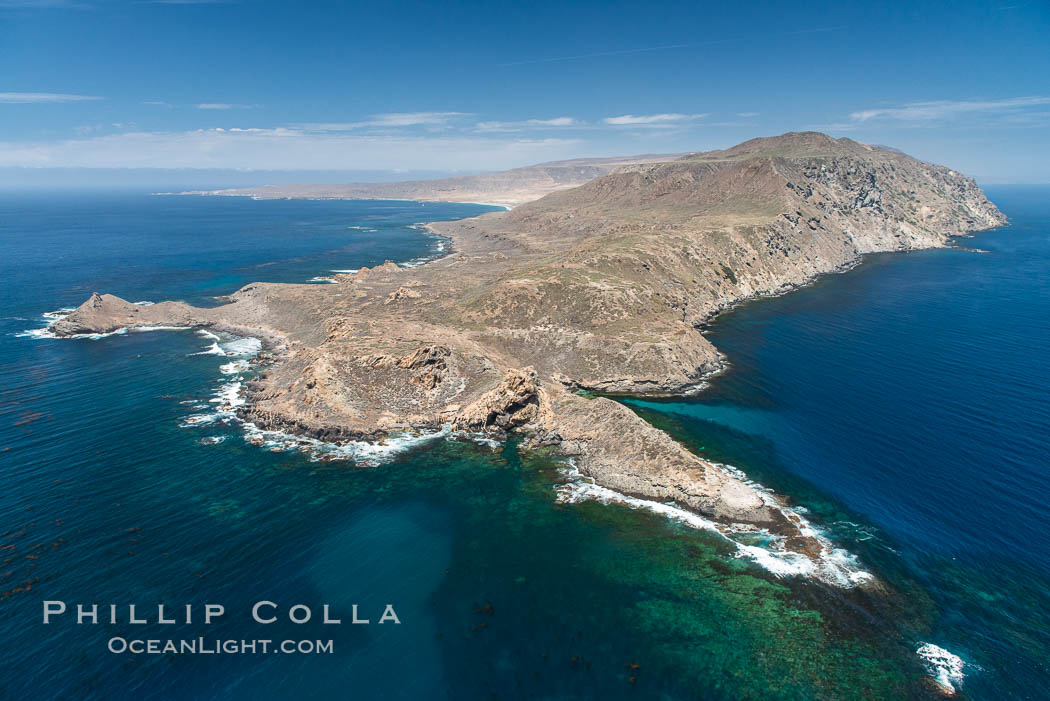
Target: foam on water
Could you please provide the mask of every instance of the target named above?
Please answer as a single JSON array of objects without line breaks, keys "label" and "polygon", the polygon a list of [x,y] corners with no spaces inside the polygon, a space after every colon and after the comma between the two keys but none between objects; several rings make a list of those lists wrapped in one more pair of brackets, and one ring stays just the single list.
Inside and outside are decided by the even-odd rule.
[{"label": "foam on water", "polygon": [[227,356],[232,356],[249,357],[258,353],[262,347],[262,341],[254,337],[243,337],[232,340],[221,345]]},{"label": "foam on water", "polygon": [[197,414],[186,417],[179,425],[182,427],[187,427],[211,424],[224,418],[220,413],[216,412],[217,413],[205,414]]},{"label": "foam on water", "polygon": [[238,408],[245,404],[245,400],[242,395],[243,382],[239,378],[222,383],[208,401],[208,405],[200,404],[192,404],[193,408],[200,410],[213,409],[204,413],[193,414],[185,418],[180,425],[184,427],[207,425],[218,422],[229,423],[237,419],[236,413]]},{"label": "foam on water", "polygon": [[417,229],[425,231],[434,242],[432,245],[432,250],[427,254],[398,264],[402,267],[407,268],[418,267],[427,263],[443,257],[447,255],[449,246],[451,242],[448,238],[432,232],[424,224],[413,224],[409,228]]},{"label": "foam on water", "polygon": [[923,643],[916,651],[930,675],[947,694],[954,695],[957,690],[955,685],[961,683],[965,677],[963,670],[965,666],[964,660],[941,647],[931,643]]},{"label": "foam on water", "polygon": [[243,422],[245,440],[252,444],[278,452],[288,450],[296,450],[306,454],[311,460],[334,459],[348,459],[360,465],[374,466],[390,460],[399,454],[433,441],[448,437],[451,432],[451,425],[445,425],[440,430],[402,433],[380,442],[364,441],[349,441],[338,443],[321,441],[310,437],[291,434],[281,431],[263,429],[250,422]]},{"label": "foam on water", "polygon": [[199,352],[190,355],[214,355],[225,356],[226,352],[220,347],[219,342],[222,340],[220,336],[206,329],[198,329],[197,334],[213,341],[207,348]]},{"label": "foam on water", "polygon": [[247,371],[250,367],[250,366],[247,360],[242,358],[223,364],[219,369],[221,373],[225,375],[236,374]]},{"label": "foam on water", "polygon": [[[431,251],[424,255],[405,261],[397,262],[398,267],[411,268],[418,267],[447,255],[451,241],[446,237],[433,233],[423,224],[417,224],[408,225],[408,228],[425,231],[433,241]],[[307,281],[317,283],[339,283],[325,276],[316,276]],[[360,269],[332,269],[331,273],[342,274],[356,274]],[[361,226],[350,226],[346,228],[368,232],[373,232],[377,230]]]},{"label": "foam on water", "polygon": [[18,337],[33,338],[43,339],[41,338],[59,338],[51,331],[50,327],[42,327],[44,328],[28,329],[14,334]]},{"label": "foam on water", "polygon": [[479,445],[485,446],[493,450],[498,450],[502,447],[503,443],[485,434],[477,433],[466,431],[453,431],[448,438],[451,441],[467,440]]},{"label": "foam on water", "polygon": [[239,380],[235,380],[222,385],[209,402],[217,404],[220,412],[231,413],[239,407],[244,405],[245,401],[241,394],[242,384]]},{"label": "foam on water", "polygon": [[[292,434],[281,431],[263,429],[253,423],[240,418],[236,411],[247,403],[243,396],[244,374],[251,370],[249,359],[261,350],[262,342],[252,336],[223,342],[213,341],[213,346],[218,347],[224,356],[239,356],[236,360],[220,365],[219,372],[230,378],[222,382],[208,401],[209,406],[188,402],[197,410],[211,410],[186,417],[180,425],[184,427],[196,427],[220,423],[241,425],[245,441],[275,452],[296,449],[314,460],[329,459],[348,459],[362,465],[375,465],[389,460],[398,454],[432,441],[450,436],[452,432],[450,424],[433,431],[405,432],[378,442],[366,441],[326,442],[314,438]],[[221,442],[210,437],[201,441],[208,444]],[[210,332],[205,332],[210,337],[221,338]]]},{"label": "foam on water", "polygon": [[214,355],[225,356],[226,354],[224,350],[220,347],[217,341],[214,342],[204,350],[191,355]]},{"label": "foam on water", "polygon": [[[744,524],[726,524],[718,523],[674,505],[625,495],[597,484],[582,475],[571,461],[563,473],[569,481],[557,487],[559,503],[577,503],[590,500],[606,503],[615,503],[656,513],[691,527],[716,533],[734,545],[738,556],[748,558],[778,577],[800,576],[813,578],[838,587],[849,588],[873,581],[871,574],[858,568],[855,556],[840,548],[835,548],[827,538],[797,513],[792,514],[801,533],[817,540],[821,547],[821,554],[816,558],[788,550],[782,546],[783,538],[756,527]],[[756,537],[767,543],[768,548],[745,542]],[[762,489],[763,499],[770,498],[771,491]],[[776,505],[782,512],[787,510]]]},{"label": "foam on water", "polygon": [[[199,330],[198,333],[206,338],[211,339],[212,343],[206,349],[190,355],[213,355],[245,359],[255,355],[262,349],[262,343],[260,339],[253,337],[236,337],[226,336],[225,338],[207,330]],[[235,361],[219,367],[222,374],[230,374],[244,370],[248,367],[246,362]]]},{"label": "foam on water", "polygon": [[40,328],[30,329],[14,334],[18,337],[39,338],[60,338],[50,329],[53,325],[73,312],[74,308],[67,307],[54,311],[42,313],[40,320],[46,324]]}]

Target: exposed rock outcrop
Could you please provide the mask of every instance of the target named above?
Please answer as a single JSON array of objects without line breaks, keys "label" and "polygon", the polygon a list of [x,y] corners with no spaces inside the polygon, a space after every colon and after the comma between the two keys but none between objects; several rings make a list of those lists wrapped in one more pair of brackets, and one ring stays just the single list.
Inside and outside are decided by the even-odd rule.
[{"label": "exposed rock outcrop", "polygon": [[481,430],[491,426],[507,429],[517,427],[536,419],[538,403],[537,398],[538,388],[535,370],[530,367],[522,369],[513,369],[508,372],[498,386],[488,391],[467,407],[455,417],[453,427],[469,430]]}]

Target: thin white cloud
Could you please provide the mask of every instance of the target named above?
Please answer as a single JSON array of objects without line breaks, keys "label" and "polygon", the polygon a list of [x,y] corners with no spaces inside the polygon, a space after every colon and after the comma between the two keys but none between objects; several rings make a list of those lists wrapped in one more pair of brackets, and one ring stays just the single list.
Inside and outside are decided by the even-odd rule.
[{"label": "thin white cloud", "polygon": [[750,118],[754,117],[759,116],[760,113],[756,112],[740,112],[735,115],[742,118]]},{"label": "thin white cloud", "polygon": [[535,119],[527,120],[529,124],[548,126],[569,126],[579,123],[573,117],[560,117],[544,120],[539,120]]},{"label": "thin white cloud", "polygon": [[359,122],[327,122],[325,123],[304,123],[295,125],[295,128],[305,131],[328,132],[336,132],[351,131],[362,128],[363,123]]},{"label": "thin white cloud", "polygon": [[516,132],[534,129],[566,128],[582,126],[586,124],[572,117],[565,116],[548,119],[532,119],[516,121],[485,121],[477,123],[474,127],[474,131],[482,133]]},{"label": "thin white cloud", "polygon": [[366,122],[366,126],[397,127],[423,125],[444,125],[451,121],[468,115],[462,112],[412,112],[408,113],[392,113],[373,115],[370,121]]},{"label": "thin white cloud", "polygon": [[97,100],[104,99],[96,96],[56,93],[32,92],[2,92],[0,95],[0,103],[17,104],[39,104],[62,103]]},{"label": "thin white cloud", "polygon": [[910,103],[899,107],[879,108],[857,111],[850,114],[849,118],[854,125],[875,120],[890,120],[911,123],[929,122],[950,119],[966,114],[1011,112],[1031,107],[1050,104],[1050,97],[1040,96],[1029,96],[996,100],[963,100],[959,101],[945,100]]},{"label": "thin white cloud", "polygon": [[661,127],[674,126],[706,117],[706,113],[698,114],[662,113],[647,115],[636,115],[628,114],[612,117],[608,117],[601,120],[606,124],[615,126],[652,127],[657,126]]},{"label": "thin white cloud", "polygon": [[419,126],[423,127],[442,128],[459,119],[471,116],[470,113],[447,111],[449,112],[427,111],[428,112],[406,112],[375,114],[365,120],[352,122],[341,122],[311,123],[299,125],[303,129],[314,131],[350,131],[371,128],[387,129]]},{"label": "thin white cloud", "polygon": [[114,129],[119,130],[132,130],[137,129],[137,125],[132,122],[125,123],[121,122],[114,122],[107,124],[95,124],[75,126],[72,131],[79,136],[87,136],[101,133],[105,131]]},{"label": "thin white cloud", "polygon": [[244,109],[254,109],[260,107],[258,105],[223,103],[201,103],[196,105],[196,108],[200,110],[221,110]]},{"label": "thin white cloud", "polygon": [[377,135],[307,132],[296,129],[237,128],[200,130],[180,132],[129,132],[42,143],[0,142],[0,167],[163,168],[197,168],[305,170],[388,169],[421,170],[481,170],[509,168],[539,161],[563,159],[578,156],[578,141],[567,139],[532,139],[462,135],[444,136]]}]

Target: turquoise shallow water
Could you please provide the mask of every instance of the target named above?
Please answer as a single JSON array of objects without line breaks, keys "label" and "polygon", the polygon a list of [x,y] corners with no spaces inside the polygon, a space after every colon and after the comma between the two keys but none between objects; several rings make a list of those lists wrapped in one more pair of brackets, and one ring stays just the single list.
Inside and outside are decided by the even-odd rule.
[{"label": "turquoise shallow water", "polygon": [[[78,303],[96,288],[137,300],[182,299],[202,303],[254,279],[299,282],[330,271],[436,254],[438,242],[412,224],[487,211],[483,206],[389,202],[259,202],[243,199],[51,194],[0,199],[3,272],[12,292],[2,302],[0,438],[0,634],[8,645],[0,689],[3,698],[284,698],[290,696],[383,698],[926,698],[936,694],[914,652],[919,641],[937,642],[968,660],[964,692],[975,698],[1039,698],[1045,682],[1044,576],[1045,401],[1047,233],[1048,191],[1013,188],[993,193],[1015,225],[973,240],[990,255],[947,250],[870,259],[864,267],[787,297],[745,307],[719,319],[711,336],[734,364],[698,401],[631,404],[702,453],[740,466],[761,481],[794,496],[885,585],[876,591],[841,590],[805,580],[779,579],[733,554],[724,540],[647,513],[599,503],[557,504],[555,487],[565,481],[555,461],[465,442],[436,442],[376,466],[314,461],[295,451],[273,452],[248,445],[235,424],[183,425],[228,379],[218,369],[232,358],[198,354],[212,342],[191,331],[132,333],[95,340],[58,341],[17,335],[42,324],[41,313]],[[142,605],[223,602],[229,613],[214,626],[40,625],[44,599]],[[333,639],[332,655],[118,656],[105,651],[112,636]],[[277,623],[262,632],[245,611],[259,599],[331,607],[346,622],[355,603],[374,620],[392,602],[403,624],[397,627]]]}]

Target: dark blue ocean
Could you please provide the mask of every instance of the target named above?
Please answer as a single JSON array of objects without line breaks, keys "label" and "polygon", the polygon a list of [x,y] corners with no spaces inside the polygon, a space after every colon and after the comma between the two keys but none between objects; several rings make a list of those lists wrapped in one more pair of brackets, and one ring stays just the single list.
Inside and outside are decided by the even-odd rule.
[{"label": "dark blue ocean", "polygon": [[[390,259],[413,264],[440,253],[442,243],[413,224],[475,215],[492,208],[475,205],[161,197],[135,193],[7,193],[0,195],[0,268],[7,291],[0,305],[0,635],[4,643],[0,698],[566,698],[777,699],[936,698],[937,692],[915,650],[924,642],[943,647],[964,660],[963,698],[1045,698],[1050,680],[1050,543],[1050,187],[988,187],[988,194],[1012,220],[1008,227],[959,241],[962,248],[868,257],[860,267],[780,298],[750,303],[719,317],[707,332],[732,365],[705,393],[683,402],[624,401],[698,452],[745,470],[750,477],[787,495],[878,579],[876,589],[844,590],[809,580],[781,579],[738,557],[719,538],[646,512],[601,503],[557,504],[560,465],[544,456],[464,442],[436,442],[370,466],[251,446],[236,423],[186,424],[228,381],[219,368],[236,358],[235,341],[221,338],[228,355],[201,354],[213,341],[193,331],[158,331],[70,341],[38,337],[45,313],[77,305],[95,289],[138,301],[178,299],[205,305],[253,280],[297,282]],[[198,638],[333,640],[332,654],[134,655],[108,652],[110,639]],[[44,600],[125,606],[118,624],[78,625],[71,613],[41,624]],[[312,607],[310,623],[255,625],[247,612],[259,600]],[[157,604],[198,606],[192,623],[155,624]],[[227,613],[211,626],[200,621],[205,603],[222,603]],[[153,620],[143,626],[126,622],[129,602]],[[401,624],[376,624],[387,603],[395,605]],[[323,603],[344,625],[319,623]],[[371,625],[349,625],[354,604]]]}]

